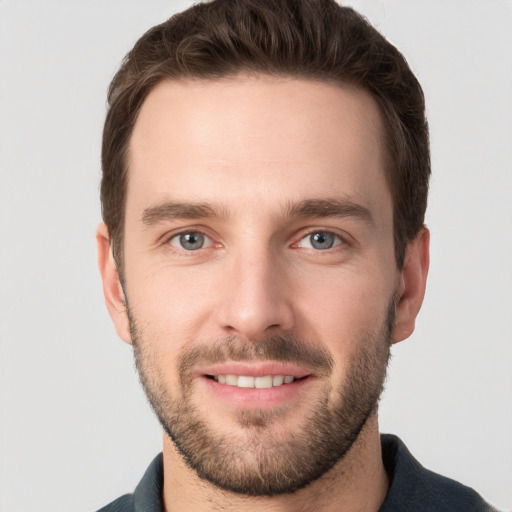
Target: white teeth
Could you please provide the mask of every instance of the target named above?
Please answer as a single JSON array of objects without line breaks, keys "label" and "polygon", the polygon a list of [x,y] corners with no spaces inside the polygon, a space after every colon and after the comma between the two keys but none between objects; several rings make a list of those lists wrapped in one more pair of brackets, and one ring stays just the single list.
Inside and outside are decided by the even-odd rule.
[{"label": "white teeth", "polygon": [[280,375],[277,375],[273,377],[273,386],[279,386],[283,384],[284,380],[284,376]]},{"label": "white teeth", "polygon": [[234,375],[227,375],[225,376],[226,382],[224,382],[228,385],[238,386],[238,377]]},{"label": "white teeth", "polygon": [[255,381],[254,377],[248,376],[239,376],[238,379],[238,387],[250,388],[254,388]]},{"label": "white teeth", "polygon": [[287,376],[279,375],[271,376],[273,375],[255,377],[249,376],[225,375],[220,375],[216,376],[213,376],[213,379],[219,382],[219,383],[244,388],[249,388],[266,389],[279,386],[291,383],[296,379],[292,376]]},{"label": "white teeth", "polygon": [[257,388],[261,389],[266,388],[271,388],[273,384],[273,380],[272,376],[265,376],[263,377],[256,377],[254,380],[254,387]]}]

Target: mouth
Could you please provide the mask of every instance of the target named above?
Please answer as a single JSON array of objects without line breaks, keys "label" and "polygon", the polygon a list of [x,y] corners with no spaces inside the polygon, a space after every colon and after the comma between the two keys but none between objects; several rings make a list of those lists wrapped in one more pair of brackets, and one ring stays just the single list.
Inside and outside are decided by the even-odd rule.
[{"label": "mouth", "polygon": [[255,408],[266,409],[293,403],[299,400],[305,390],[317,380],[311,371],[291,364],[266,362],[253,364],[249,363],[233,362],[216,365],[203,369],[197,376],[199,381],[210,400],[219,400],[227,405],[236,409]]},{"label": "mouth", "polygon": [[267,389],[290,384],[300,379],[290,375],[266,375],[262,376],[238,375],[229,374],[225,375],[206,375],[206,377],[222,384],[243,388]]}]

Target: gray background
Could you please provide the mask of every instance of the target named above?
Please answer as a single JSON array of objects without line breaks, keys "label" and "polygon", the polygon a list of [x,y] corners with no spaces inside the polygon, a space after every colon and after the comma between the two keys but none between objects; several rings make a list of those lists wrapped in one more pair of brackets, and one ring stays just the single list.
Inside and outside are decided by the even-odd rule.
[{"label": "gray background", "polygon": [[[91,511],[133,488],[150,460],[161,449],[160,431],[140,391],[129,347],[117,339],[105,309],[95,259],[94,230],[100,219],[98,198],[100,137],[105,109],[105,90],[121,59],[142,32],[190,2],[154,0],[2,0],[0,6],[0,512]],[[363,0],[350,2],[368,16],[405,55],[425,88],[432,134],[433,182],[427,222],[432,232],[432,264],[426,300],[414,336],[394,348],[394,357],[381,410],[381,430],[399,434],[422,464],[472,486],[501,509],[512,509],[512,156],[512,2],[505,0],[453,0],[447,1]]]}]

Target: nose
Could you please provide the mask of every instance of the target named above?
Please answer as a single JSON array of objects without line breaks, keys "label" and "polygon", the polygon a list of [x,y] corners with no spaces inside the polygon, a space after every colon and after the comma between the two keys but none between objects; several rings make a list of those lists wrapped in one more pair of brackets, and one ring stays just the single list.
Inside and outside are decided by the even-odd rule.
[{"label": "nose", "polygon": [[218,312],[218,320],[222,329],[229,335],[238,335],[251,340],[257,340],[272,334],[281,334],[293,329],[295,321],[292,300],[293,291],[287,278],[284,263],[273,257],[271,251],[260,251],[249,255],[237,254],[232,257],[226,265],[226,271],[222,285],[222,291],[219,295],[220,302]]}]

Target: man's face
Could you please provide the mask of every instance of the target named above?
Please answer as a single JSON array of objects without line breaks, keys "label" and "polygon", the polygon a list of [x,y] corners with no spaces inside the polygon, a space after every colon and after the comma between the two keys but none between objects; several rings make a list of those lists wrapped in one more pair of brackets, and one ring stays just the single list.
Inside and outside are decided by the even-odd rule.
[{"label": "man's face", "polygon": [[216,81],[165,82],[154,88],[143,105],[130,142],[124,254],[124,288],[130,318],[131,336],[143,385],[165,429],[188,464],[204,478],[221,487],[248,494],[276,494],[296,490],[327,471],[347,452],[376,406],[385,376],[399,277],[395,262],[392,231],[392,204],[383,169],[382,125],[376,104],[369,95],[353,89],[302,80],[262,77],[240,77]]}]

